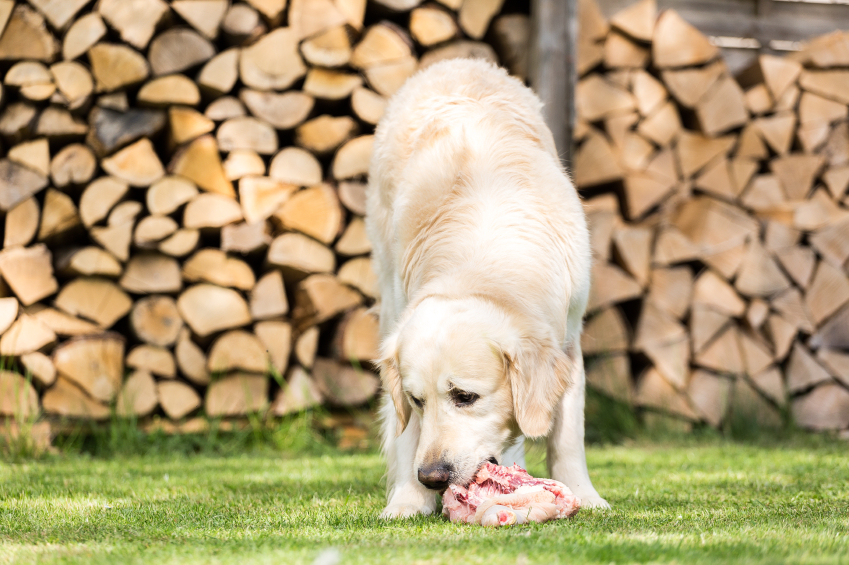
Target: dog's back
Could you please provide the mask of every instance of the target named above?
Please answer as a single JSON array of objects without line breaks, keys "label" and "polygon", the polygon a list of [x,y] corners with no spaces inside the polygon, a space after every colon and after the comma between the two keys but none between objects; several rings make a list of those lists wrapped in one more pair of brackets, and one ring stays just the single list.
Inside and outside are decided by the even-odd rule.
[{"label": "dog's back", "polygon": [[[577,194],[562,169],[550,133],[544,123],[538,98],[520,82],[486,61],[454,60],[439,63],[414,76],[392,99],[377,130],[370,174],[368,222],[383,288],[394,288],[396,296],[383,297],[397,302],[390,315],[399,313],[406,299],[446,269],[456,270],[448,284],[461,287],[464,277],[484,286],[489,278],[504,293],[541,299],[531,306],[565,332],[566,314],[569,310],[569,334],[577,335],[588,292],[589,254],[585,220]],[[397,272],[403,280],[385,280]]]}]

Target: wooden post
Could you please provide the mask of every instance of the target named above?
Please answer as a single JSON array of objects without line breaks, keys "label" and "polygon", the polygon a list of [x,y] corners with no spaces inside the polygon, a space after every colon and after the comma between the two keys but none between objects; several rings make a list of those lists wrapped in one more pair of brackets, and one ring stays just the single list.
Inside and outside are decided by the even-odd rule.
[{"label": "wooden post", "polygon": [[551,130],[559,153],[564,162],[570,162],[572,131],[575,115],[574,92],[576,81],[577,11],[577,0],[533,0],[531,8],[530,77],[531,85],[545,104],[543,114]]}]

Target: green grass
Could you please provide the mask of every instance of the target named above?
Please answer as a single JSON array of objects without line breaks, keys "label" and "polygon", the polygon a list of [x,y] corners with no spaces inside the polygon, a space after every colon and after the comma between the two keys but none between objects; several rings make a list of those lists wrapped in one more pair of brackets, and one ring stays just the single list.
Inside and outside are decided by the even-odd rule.
[{"label": "green grass", "polygon": [[[588,456],[594,482],[614,506],[612,511],[582,511],[573,520],[497,530],[448,523],[440,516],[384,524],[376,518],[383,504],[382,463],[377,453],[347,454],[332,450],[294,457],[263,449],[241,454],[163,454],[106,458],[65,454],[41,460],[0,465],[0,563],[267,563],[271,564],[310,563],[327,548],[338,548],[342,563],[606,563],[617,562],[654,563],[849,563],[849,460],[846,443],[799,436],[784,445],[736,443],[718,438],[668,440],[662,444],[637,442],[622,446],[590,448]],[[538,453],[530,465],[532,473],[544,472]]]}]

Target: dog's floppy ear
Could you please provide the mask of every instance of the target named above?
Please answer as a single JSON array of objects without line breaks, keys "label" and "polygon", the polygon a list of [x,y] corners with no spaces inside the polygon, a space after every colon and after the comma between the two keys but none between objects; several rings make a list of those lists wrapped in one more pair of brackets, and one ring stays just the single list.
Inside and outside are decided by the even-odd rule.
[{"label": "dog's floppy ear", "polygon": [[555,407],[571,384],[574,365],[570,357],[554,344],[542,343],[535,343],[524,338],[516,351],[504,353],[512,392],[515,418],[522,432],[526,437],[533,438],[547,435],[552,424]]},{"label": "dog's floppy ear", "polygon": [[389,394],[395,408],[397,421],[396,435],[400,436],[405,429],[411,413],[411,407],[403,391],[402,381],[398,364],[398,334],[393,334],[385,339],[381,347],[381,358],[375,362],[378,365],[384,390]]}]

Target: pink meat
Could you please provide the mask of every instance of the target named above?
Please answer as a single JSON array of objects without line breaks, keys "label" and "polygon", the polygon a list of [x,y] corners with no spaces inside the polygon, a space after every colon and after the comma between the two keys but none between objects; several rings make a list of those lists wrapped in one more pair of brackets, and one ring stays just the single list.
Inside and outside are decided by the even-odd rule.
[{"label": "pink meat", "polygon": [[443,512],[453,522],[462,522],[496,526],[531,521],[539,522],[573,516],[579,509],[580,501],[566,485],[554,480],[534,478],[518,465],[506,467],[486,462],[468,487],[450,485],[443,495]]}]

